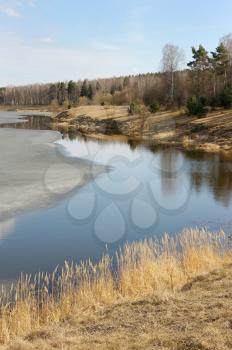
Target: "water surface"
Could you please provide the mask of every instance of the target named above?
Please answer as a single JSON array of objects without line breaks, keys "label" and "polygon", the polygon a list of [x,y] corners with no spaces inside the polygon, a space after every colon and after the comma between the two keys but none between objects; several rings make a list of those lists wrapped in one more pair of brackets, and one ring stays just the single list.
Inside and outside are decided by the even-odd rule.
[{"label": "water surface", "polygon": [[[60,198],[53,207],[35,209],[0,222],[0,281],[13,280],[22,272],[34,273],[40,271],[50,271],[66,260],[78,262],[89,258],[96,262],[106,249],[112,254],[118,246],[122,246],[126,242],[161,236],[166,232],[173,234],[180,232],[184,227],[207,227],[212,230],[224,229],[227,233],[231,232],[232,222],[231,218],[232,208],[232,164],[230,158],[216,154],[210,154],[198,152],[186,152],[177,149],[158,147],[149,142],[141,143],[132,140],[108,142],[87,139],[79,136],[64,134],[62,140],[57,141],[60,152],[65,155],[68,163],[70,157],[76,157],[93,161],[97,163],[109,165],[111,170],[96,178],[80,189],[74,191],[64,198]],[[49,125],[44,126],[44,119],[35,116],[25,127],[40,129],[49,129]]]}]

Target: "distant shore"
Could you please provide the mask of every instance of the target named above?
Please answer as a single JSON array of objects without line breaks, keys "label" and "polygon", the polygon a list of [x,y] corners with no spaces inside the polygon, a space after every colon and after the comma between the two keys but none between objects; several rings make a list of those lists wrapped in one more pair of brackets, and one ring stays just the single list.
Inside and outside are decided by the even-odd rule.
[{"label": "distant shore", "polygon": [[180,147],[186,150],[197,150],[211,152],[221,152],[232,153],[232,131],[231,126],[232,114],[232,110],[219,109],[209,113],[206,117],[199,118],[187,115],[185,110],[168,111],[158,112],[154,114],[141,110],[141,114],[129,115],[127,106],[82,106],[58,113],[53,119],[59,126],[72,131],[77,131],[84,135],[101,139],[115,137],[126,137],[132,140],[147,140],[160,145],[166,145]]},{"label": "distant shore", "polygon": [[23,115],[23,113],[33,113],[51,116],[51,119],[54,124],[54,129],[58,128],[67,132],[78,133],[91,138],[110,140],[119,138],[143,141],[150,141],[158,145],[167,145],[176,147],[180,147],[186,150],[195,150],[215,153],[222,152],[228,154],[232,153],[232,131],[231,126],[232,114],[232,110],[218,109],[201,118],[189,116],[184,109],[172,111],[164,111],[153,114],[142,109],[141,107],[141,113],[133,115],[128,114],[128,106],[109,106],[89,105],[66,109],[61,106],[18,106],[16,109],[11,106],[0,106],[0,111],[14,111]]}]

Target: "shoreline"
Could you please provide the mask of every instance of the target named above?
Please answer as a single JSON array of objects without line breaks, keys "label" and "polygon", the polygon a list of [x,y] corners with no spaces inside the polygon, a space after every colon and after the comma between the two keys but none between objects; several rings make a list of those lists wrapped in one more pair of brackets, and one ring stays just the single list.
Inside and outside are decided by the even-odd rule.
[{"label": "shoreline", "polygon": [[[0,343],[3,349],[47,349],[56,348],[61,349],[79,348],[89,350],[95,344],[97,349],[106,349],[110,346],[115,349],[130,348],[131,344],[140,344],[136,349],[144,349],[163,348],[164,343],[166,349],[209,349],[204,345],[212,341],[218,350],[222,344],[229,344],[222,349],[230,349],[231,317],[231,288],[232,284],[231,251],[228,246],[228,240],[223,232],[213,233],[203,229],[188,229],[173,237],[167,235],[164,241],[148,240],[127,245],[119,251],[117,263],[118,274],[116,279],[112,271],[112,261],[109,256],[103,256],[101,261],[95,265],[90,261],[77,265],[70,263],[56,269],[53,273],[36,275],[33,280],[23,275],[17,285],[5,295],[7,304],[0,307],[2,314],[0,333]],[[14,295],[18,296],[12,304],[8,302]],[[36,293],[38,284],[42,286],[40,291]],[[220,293],[220,304],[218,301]]]},{"label": "shoreline", "polygon": [[[32,115],[50,117],[55,130],[56,128],[67,132],[78,133],[84,137],[100,140],[109,141],[126,140],[151,142],[155,145],[168,146],[179,148],[188,151],[196,151],[214,153],[232,154],[232,133],[230,136],[230,129],[229,124],[232,117],[232,111],[228,110],[221,110],[212,112],[204,118],[200,118],[187,116],[183,110],[161,112],[154,114],[148,113],[139,115],[129,116],[127,110],[127,106],[84,106],[73,108],[66,110],[62,107],[54,108],[50,106],[21,107],[11,110],[10,106],[0,106],[0,111],[11,111],[14,113],[20,113],[21,118]],[[221,123],[220,118],[227,119],[228,129]],[[19,117],[18,122],[23,122]]]},{"label": "shoreline", "polygon": [[137,115],[128,115],[128,111],[126,106],[108,106],[104,107],[100,106],[83,106],[60,112],[52,119],[57,126],[71,132],[78,132],[87,137],[104,140],[113,140],[117,138],[123,138],[138,141],[148,141],[152,142],[156,145],[167,145],[175,147],[180,147],[185,150],[191,150],[208,152],[213,153],[232,153],[232,131],[230,125],[232,117],[232,110],[219,110],[209,113],[206,117],[200,118],[188,116],[184,110],[159,112],[154,115],[148,112]]}]

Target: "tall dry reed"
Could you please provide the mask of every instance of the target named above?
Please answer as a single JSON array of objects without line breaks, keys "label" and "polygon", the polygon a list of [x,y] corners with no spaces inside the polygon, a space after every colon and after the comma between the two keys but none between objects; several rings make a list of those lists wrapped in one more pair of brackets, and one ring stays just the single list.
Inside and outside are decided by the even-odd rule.
[{"label": "tall dry reed", "polygon": [[104,256],[98,264],[94,265],[91,261],[78,265],[70,264],[66,262],[62,268],[57,267],[52,274],[39,273],[35,276],[22,275],[16,285],[12,285],[11,289],[7,291],[2,290],[0,302],[0,342],[5,343],[17,336],[21,336],[40,327],[61,321],[75,313],[81,313],[85,308],[116,303],[123,300],[133,300],[153,294],[164,295],[179,289],[193,277],[202,273],[207,272],[226,263],[231,253],[224,232],[212,233],[204,229],[190,229],[175,237],[166,235],[160,240],[147,240],[126,245],[117,252],[115,260],[108,256]]}]

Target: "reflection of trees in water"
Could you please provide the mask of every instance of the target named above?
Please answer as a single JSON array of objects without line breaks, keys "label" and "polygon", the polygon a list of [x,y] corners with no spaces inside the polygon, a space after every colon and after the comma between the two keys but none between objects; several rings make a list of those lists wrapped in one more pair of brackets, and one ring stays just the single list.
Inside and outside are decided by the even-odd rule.
[{"label": "reflection of trees in water", "polygon": [[0,241],[4,239],[12,232],[13,232],[15,223],[14,219],[11,219],[7,221],[0,221]]},{"label": "reflection of trees in water", "polygon": [[[208,186],[212,192],[216,201],[220,201],[225,207],[229,206],[232,194],[232,172],[231,159],[222,155],[216,154],[214,155],[201,152],[186,152],[186,158],[192,161],[190,164],[190,169],[191,181],[198,193],[203,187]],[[203,161],[204,167],[202,164]]]},{"label": "reflection of trees in water", "polygon": [[180,174],[178,172],[178,162],[180,154],[180,151],[174,148],[169,147],[171,146],[158,145],[148,141],[128,140],[128,144],[131,150],[133,150],[139,147],[143,147],[147,149],[154,154],[158,154],[160,159],[160,168],[161,174],[162,190],[164,194],[171,194],[175,192],[180,184],[179,178]]},{"label": "reflection of trees in water", "polygon": [[136,149],[140,146],[141,146],[141,141],[130,139],[128,139],[127,143],[130,148],[130,150],[134,151]]},{"label": "reflection of trees in water", "polygon": [[[183,152],[185,159],[189,160],[191,182],[198,193],[204,186],[208,186],[214,195],[215,200],[222,202],[224,206],[228,206],[230,202],[232,194],[232,156],[226,155],[212,154],[196,151],[190,151],[186,152]],[[125,137],[118,137],[119,142],[127,143],[131,150],[134,150],[138,148],[144,148],[155,154],[158,154],[160,158],[160,169],[162,173],[162,189],[165,194],[170,194],[175,192],[180,184],[180,175],[177,170],[178,158],[181,154],[179,150],[166,146],[154,144],[154,142],[129,139]],[[58,130],[62,133],[64,137],[69,137],[70,141],[80,137],[87,142],[88,138],[72,127],[58,127],[55,123],[51,123],[50,117],[35,115],[36,116],[25,117],[21,117],[27,120],[27,122],[0,125],[0,127],[7,127],[21,129],[54,130]],[[105,139],[99,140],[99,142],[104,143],[111,141],[109,137]],[[117,141],[116,137],[113,141]]]},{"label": "reflection of trees in water", "polygon": [[82,135],[74,129],[72,128],[66,129],[68,128],[58,127],[58,131],[62,133],[64,139],[68,138],[71,141],[73,141],[77,139],[78,138],[80,138],[86,142],[87,142],[87,138],[83,135]]},{"label": "reflection of trees in water", "polygon": [[179,174],[176,173],[176,165],[178,160],[178,156],[179,152],[177,150],[173,149],[164,149],[160,154],[160,166],[162,174],[161,180],[162,182],[162,190],[164,194],[171,194],[175,192],[179,184],[178,178]]},{"label": "reflection of trees in water", "polygon": [[171,194],[175,193],[178,186],[179,185],[177,177],[175,174],[171,174],[172,173],[168,174],[164,174],[161,179],[162,189],[163,194],[168,195],[166,194]]},{"label": "reflection of trees in water", "polygon": [[25,116],[21,116],[22,120],[26,120],[25,121],[14,123],[5,123],[0,125],[3,128],[25,129],[36,130],[50,130],[52,129],[51,124],[51,118],[46,116],[42,116],[36,115],[35,116],[31,116],[29,117]]}]

